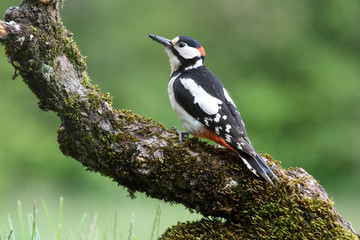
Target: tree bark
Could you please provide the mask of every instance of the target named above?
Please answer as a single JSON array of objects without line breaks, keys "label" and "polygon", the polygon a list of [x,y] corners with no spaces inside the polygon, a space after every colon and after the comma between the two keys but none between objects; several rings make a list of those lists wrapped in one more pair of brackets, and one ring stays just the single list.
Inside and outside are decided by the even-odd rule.
[{"label": "tree bark", "polygon": [[189,138],[181,145],[175,132],[167,130],[163,125],[142,117],[130,111],[113,109],[110,94],[102,94],[96,86],[92,86],[86,70],[85,60],[72,38],[72,34],[62,24],[58,9],[61,2],[57,0],[23,0],[19,7],[10,7],[6,12],[4,21],[0,21],[0,41],[5,47],[5,53],[15,69],[14,77],[20,75],[39,100],[39,107],[45,111],[55,111],[61,120],[61,124],[58,129],[58,140],[62,153],[79,161],[88,169],[109,177],[129,190],[132,194],[137,191],[143,192],[148,196],[166,201],[179,203],[191,210],[201,213],[205,218],[198,222],[182,223],[167,230],[161,239],[191,239],[199,238],[226,239],[261,238],[279,239],[291,236],[310,239],[328,238],[355,239],[360,238],[353,229],[335,210],[325,191],[314,178],[301,169],[284,170],[269,155],[265,155],[269,164],[281,181],[274,188],[254,176],[241,164],[237,155],[228,150],[209,145],[194,138]]}]

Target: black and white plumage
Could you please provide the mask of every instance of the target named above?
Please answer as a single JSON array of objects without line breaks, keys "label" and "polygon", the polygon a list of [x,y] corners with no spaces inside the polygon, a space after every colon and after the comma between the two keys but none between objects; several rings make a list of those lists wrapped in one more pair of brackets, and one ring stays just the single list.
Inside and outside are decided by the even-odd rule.
[{"label": "black and white plumage", "polygon": [[279,180],[260,155],[254,149],[246,133],[245,125],[235,104],[220,80],[208,69],[204,65],[205,51],[201,44],[192,38],[184,36],[179,36],[171,40],[155,35],[149,34],[149,37],[165,46],[165,49],[169,56],[171,68],[171,74],[168,86],[168,92],[171,105],[175,113],[186,130],[193,135],[209,139],[229,148],[238,153],[240,157],[248,168],[256,175],[260,175],[269,183],[274,186],[270,176],[277,181]]}]

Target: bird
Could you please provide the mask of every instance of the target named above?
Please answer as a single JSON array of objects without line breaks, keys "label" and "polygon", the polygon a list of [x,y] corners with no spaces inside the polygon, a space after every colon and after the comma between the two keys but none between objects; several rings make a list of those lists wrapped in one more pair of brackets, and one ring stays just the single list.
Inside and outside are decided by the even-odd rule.
[{"label": "bird", "polygon": [[235,104],[223,84],[204,64],[206,54],[203,46],[196,40],[187,36],[177,36],[171,40],[157,35],[147,34],[150,38],[164,46],[169,58],[171,72],[168,84],[168,93],[170,102],[174,112],[187,132],[197,137],[209,139],[237,153],[242,161],[250,171],[259,177],[259,175],[274,187],[275,186],[272,180],[279,181],[277,177],[264,160],[253,147],[247,134],[245,125]]}]

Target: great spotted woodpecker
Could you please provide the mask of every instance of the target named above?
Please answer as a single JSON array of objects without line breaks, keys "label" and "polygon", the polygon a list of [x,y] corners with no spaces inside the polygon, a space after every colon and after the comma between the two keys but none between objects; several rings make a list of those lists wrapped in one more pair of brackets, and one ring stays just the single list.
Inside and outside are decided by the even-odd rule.
[{"label": "great spotted woodpecker", "polygon": [[274,186],[270,176],[277,181],[279,180],[260,155],[254,149],[247,135],[244,123],[236,106],[221,81],[209,70],[204,66],[205,50],[199,42],[192,38],[185,36],[178,36],[171,40],[156,35],[148,34],[149,37],[165,46],[165,49],[170,58],[171,74],[168,86],[168,92],[171,105],[175,113],[186,130],[193,135],[209,139],[238,153],[245,165],[256,175],[260,174],[267,182]]}]

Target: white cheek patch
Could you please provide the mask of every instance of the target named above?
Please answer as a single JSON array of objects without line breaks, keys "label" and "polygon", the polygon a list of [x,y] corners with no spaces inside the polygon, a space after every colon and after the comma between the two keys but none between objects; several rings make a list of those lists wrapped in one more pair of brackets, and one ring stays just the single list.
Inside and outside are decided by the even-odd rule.
[{"label": "white cheek patch", "polygon": [[182,48],[181,48],[176,45],[175,44],[175,48],[183,58],[188,59],[192,59],[196,57],[201,57],[201,54],[198,49],[197,49],[193,47],[186,46]]},{"label": "white cheek patch", "polygon": [[219,109],[219,104],[220,106],[223,102],[219,99],[212,96],[205,91],[202,87],[197,84],[196,84],[194,80],[189,78],[182,78],[180,80],[185,89],[186,89],[191,93],[194,98],[194,104],[196,104],[197,103],[202,110],[209,115],[214,115],[218,113]]}]

